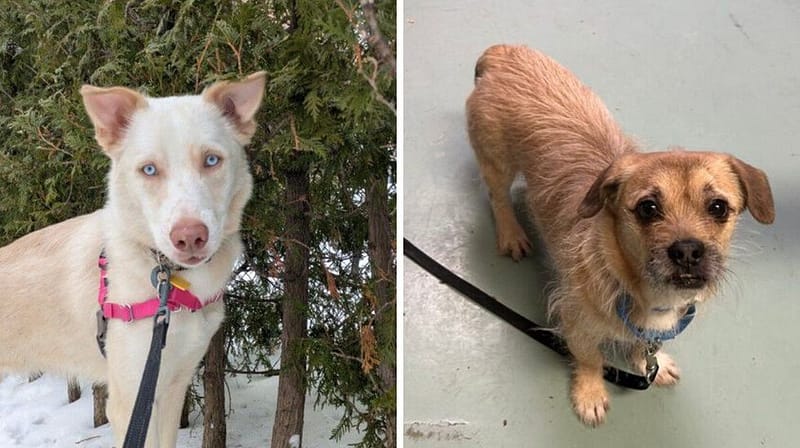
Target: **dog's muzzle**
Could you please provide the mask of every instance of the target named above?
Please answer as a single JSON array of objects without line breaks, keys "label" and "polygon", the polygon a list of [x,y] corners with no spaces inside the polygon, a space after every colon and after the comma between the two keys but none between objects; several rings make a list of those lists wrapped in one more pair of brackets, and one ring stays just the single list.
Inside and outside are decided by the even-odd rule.
[{"label": "dog's muzzle", "polygon": [[708,276],[707,267],[708,263],[705,246],[701,241],[691,238],[676,241],[667,248],[667,255],[672,264],[674,270],[670,278],[672,285],[680,289],[699,289],[705,287],[708,282]]}]

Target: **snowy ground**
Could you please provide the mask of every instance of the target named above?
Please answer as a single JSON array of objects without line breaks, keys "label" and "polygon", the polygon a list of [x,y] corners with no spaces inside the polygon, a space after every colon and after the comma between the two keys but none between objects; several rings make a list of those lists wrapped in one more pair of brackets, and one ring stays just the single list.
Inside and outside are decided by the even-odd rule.
[{"label": "snowy ground", "polygon": [[[82,384],[83,394],[81,399],[71,404],[67,403],[66,382],[63,378],[45,375],[30,384],[26,377],[10,376],[0,380],[0,448],[21,447],[37,448],[50,447],[107,448],[114,445],[109,424],[96,428],[92,427],[93,410],[90,384]],[[228,377],[229,401],[232,407],[227,423],[227,446],[231,448],[269,447],[277,392],[278,377],[258,378],[249,381],[244,376]],[[341,415],[338,410],[330,407],[320,410],[313,410],[313,397],[309,396],[306,401],[304,439],[304,447],[315,448],[345,446],[358,440],[358,434],[349,434],[339,442],[329,441],[329,434]],[[202,443],[202,416],[195,413],[190,416],[191,426],[179,432],[178,446],[187,448],[200,447]]]}]

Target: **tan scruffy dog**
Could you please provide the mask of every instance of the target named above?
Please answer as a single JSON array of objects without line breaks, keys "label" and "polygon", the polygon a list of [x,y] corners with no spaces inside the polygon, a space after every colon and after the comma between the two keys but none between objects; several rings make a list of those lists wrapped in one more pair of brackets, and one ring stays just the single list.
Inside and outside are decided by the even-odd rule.
[{"label": "tan scruffy dog", "polygon": [[532,248],[512,209],[509,190],[516,173],[521,172],[527,181],[527,200],[536,226],[556,267],[558,283],[549,308],[575,360],[570,394],[575,412],[584,423],[595,426],[603,422],[610,402],[602,379],[604,359],[600,344],[617,340],[631,347],[631,361],[643,371],[657,360],[660,365],[655,383],[670,386],[679,380],[679,371],[670,357],[658,351],[662,341],[675,337],[694,316],[695,304],[713,295],[725,272],[725,262],[736,220],[746,207],[757,221],[766,224],[774,222],[774,203],[765,173],[725,153],[675,151],[638,153],[637,144],[623,133],[599,98],[562,66],[541,53],[525,47],[500,45],[489,48],[476,63],[476,87],[467,101],[468,132],[492,201],[499,251],[518,260]]}]

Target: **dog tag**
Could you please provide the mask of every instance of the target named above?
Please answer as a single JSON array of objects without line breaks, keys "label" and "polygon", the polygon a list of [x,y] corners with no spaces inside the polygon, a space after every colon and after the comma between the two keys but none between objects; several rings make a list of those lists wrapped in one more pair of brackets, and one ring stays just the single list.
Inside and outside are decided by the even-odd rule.
[{"label": "dog tag", "polygon": [[188,281],[181,277],[176,275],[171,275],[170,280],[171,285],[181,290],[185,291],[189,289],[191,285]]}]

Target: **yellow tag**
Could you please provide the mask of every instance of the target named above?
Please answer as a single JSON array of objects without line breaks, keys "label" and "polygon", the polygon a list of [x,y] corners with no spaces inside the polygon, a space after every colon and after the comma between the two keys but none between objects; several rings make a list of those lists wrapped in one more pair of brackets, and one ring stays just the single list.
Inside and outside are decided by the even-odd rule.
[{"label": "yellow tag", "polygon": [[175,287],[184,291],[188,290],[189,289],[191,285],[188,281],[181,277],[174,275],[170,277],[170,283]]}]

